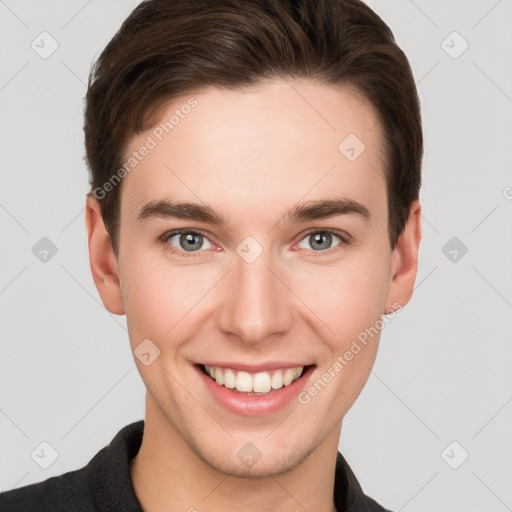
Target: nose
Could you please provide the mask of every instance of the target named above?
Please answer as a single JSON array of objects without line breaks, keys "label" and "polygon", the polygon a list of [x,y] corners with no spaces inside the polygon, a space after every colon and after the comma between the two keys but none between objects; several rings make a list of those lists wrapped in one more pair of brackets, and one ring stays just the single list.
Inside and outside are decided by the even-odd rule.
[{"label": "nose", "polygon": [[273,336],[282,335],[289,331],[293,324],[294,311],[293,304],[294,296],[286,285],[286,279],[283,271],[276,268],[264,252],[257,260],[249,263],[236,255],[234,267],[223,284],[221,305],[217,310],[217,320],[219,329],[225,333],[237,336],[240,340],[246,343],[260,343]]}]

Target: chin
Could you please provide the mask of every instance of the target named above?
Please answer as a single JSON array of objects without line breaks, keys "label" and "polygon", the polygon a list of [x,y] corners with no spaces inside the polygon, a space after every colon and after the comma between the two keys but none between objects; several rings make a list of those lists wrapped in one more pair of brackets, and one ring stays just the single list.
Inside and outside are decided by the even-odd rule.
[{"label": "chin", "polygon": [[[301,448],[291,448],[286,453],[269,447],[259,450],[256,446],[257,443],[242,443],[232,440],[230,446],[219,450],[219,447],[213,452],[209,450],[196,453],[207,465],[227,475],[242,478],[267,478],[277,476],[288,472],[300,464],[314,449],[305,450],[303,443]],[[235,445],[242,445],[234,453],[230,448]]]}]

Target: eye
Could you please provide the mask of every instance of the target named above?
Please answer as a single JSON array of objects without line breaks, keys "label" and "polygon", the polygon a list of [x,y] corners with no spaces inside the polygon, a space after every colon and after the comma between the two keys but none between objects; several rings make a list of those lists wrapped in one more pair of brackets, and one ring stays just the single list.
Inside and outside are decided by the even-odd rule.
[{"label": "eye", "polygon": [[[301,241],[297,246],[301,248],[308,249],[312,248],[315,252],[326,251],[332,248],[333,239],[337,239],[341,242],[337,245],[349,244],[347,238],[338,233],[331,230],[323,230],[321,231],[314,231],[307,234]],[[309,245],[309,247],[304,245],[305,244]]]},{"label": "eye", "polygon": [[193,252],[197,252],[201,249],[208,249],[214,246],[203,234],[193,231],[175,231],[165,234],[162,238],[162,240],[180,251]]},{"label": "eye", "polygon": [[[173,252],[180,256],[187,257],[186,253],[197,253],[204,252],[204,250],[213,248],[214,246],[205,235],[197,231],[187,230],[177,230],[168,232],[161,236],[160,240],[164,244]],[[328,254],[340,246],[350,244],[350,236],[344,233],[333,230],[318,230],[310,232],[301,240],[297,246],[304,249],[311,249],[315,252]],[[339,242],[332,248],[333,243],[336,238]]]}]

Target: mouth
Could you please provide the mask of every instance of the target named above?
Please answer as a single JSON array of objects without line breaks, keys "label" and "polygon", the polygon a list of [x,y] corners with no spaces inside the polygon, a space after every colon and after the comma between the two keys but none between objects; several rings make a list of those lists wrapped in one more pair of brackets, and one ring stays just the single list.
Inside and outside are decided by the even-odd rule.
[{"label": "mouth", "polygon": [[302,366],[287,367],[270,369],[266,371],[250,372],[227,367],[214,366],[203,364],[197,364],[200,371],[217,384],[235,394],[250,396],[259,396],[270,395],[305,378],[305,375],[309,375],[315,366],[314,364]]}]

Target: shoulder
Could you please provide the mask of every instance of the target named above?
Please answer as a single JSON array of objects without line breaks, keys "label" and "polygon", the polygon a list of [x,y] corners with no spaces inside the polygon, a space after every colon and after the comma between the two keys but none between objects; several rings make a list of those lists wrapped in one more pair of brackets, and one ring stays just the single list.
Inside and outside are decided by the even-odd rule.
[{"label": "shoulder", "polygon": [[366,495],[364,495],[368,509],[371,512],[392,512],[392,511],[383,507],[373,499]]},{"label": "shoulder", "polygon": [[39,512],[48,511],[54,512],[68,510],[92,511],[96,510],[89,505],[93,503],[93,498],[90,492],[86,471],[86,467],[80,469],[46,479],[47,480],[4,492],[0,496],[0,511],[5,512]]},{"label": "shoulder", "polygon": [[355,475],[342,454],[338,450],[336,463],[334,497],[336,506],[339,511],[364,512],[392,512],[383,507],[372,498],[365,494]]},{"label": "shoulder", "polygon": [[129,512],[142,512],[134,491],[130,476],[130,462],[140,447],[145,422],[142,420],[126,426],[120,430],[111,442],[97,453],[86,466],[43,481],[0,493],[0,512],[95,512],[102,510]]}]

